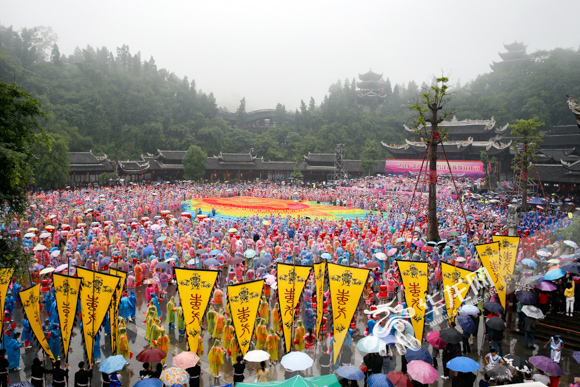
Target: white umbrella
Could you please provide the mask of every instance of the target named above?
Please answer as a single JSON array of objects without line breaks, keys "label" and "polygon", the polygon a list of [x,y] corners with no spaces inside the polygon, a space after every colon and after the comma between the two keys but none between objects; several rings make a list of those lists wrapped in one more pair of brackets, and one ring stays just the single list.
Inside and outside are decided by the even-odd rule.
[{"label": "white umbrella", "polygon": [[543,312],[538,308],[532,305],[526,305],[522,307],[522,311],[526,316],[537,319],[543,318],[544,316]]},{"label": "white umbrella", "polygon": [[41,239],[49,238],[51,235],[51,234],[47,232],[44,232],[40,234],[39,237]]},{"label": "white umbrella", "polygon": [[268,352],[261,350],[254,350],[247,352],[245,356],[244,357],[245,360],[251,362],[259,362],[268,360],[270,358],[270,354]]},{"label": "white umbrella", "polygon": [[463,314],[470,315],[477,315],[481,312],[479,308],[477,306],[468,304],[460,307],[459,312]]},{"label": "white umbrella", "polygon": [[565,240],[563,243],[575,249],[579,248],[578,247],[577,243],[576,243],[573,241],[569,240]]},{"label": "white umbrella", "polygon": [[385,253],[381,252],[377,253],[376,254],[376,258],[379,260],[383,261],[387,260],[387,255]]},{"label": "white umbrella", "polygon": [[47,274],[52,272],[56,270],[55,269],[54,267],[48,267],[43,269],[38,273],[41,275]]},{"label": "white umbrella", "polygon": [[45,246],[41,244],[37,245],[36,245],[33,250],[36,251],[42,251],[47,249],[46,246]]},{"label": "white umbrella", "polygon": [[37,235],[31,232],[29,233],[27,233],[22,237],[27,238],[32,238],[36,236]]},{"label": "white umbrella", "polygon": [[537,250],[537,255],[538,255],[542,257],[547,257],[551,255],[548,251],[539,250],[538,252]]},{"label": "white umbrella", "polygon": [[309,368],[313,365],[314,360],[308,355],[302,352],[293,351],[283,356],[281,360],[281,364],[287,369],[294,371],[300,371],[305,370]]}]

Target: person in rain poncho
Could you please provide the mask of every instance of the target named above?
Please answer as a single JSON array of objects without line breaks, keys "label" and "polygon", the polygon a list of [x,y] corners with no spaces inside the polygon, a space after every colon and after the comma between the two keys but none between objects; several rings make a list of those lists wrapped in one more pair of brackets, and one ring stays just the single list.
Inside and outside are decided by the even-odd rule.
[{"label": "person in rain poncho", "polygon": [[268,333],[267,328],[265,323],[265,319],[262,318],[257,328],[256,329],[256,349],[261,350],[266,350],[267,348],[267,337]]},{"label": "person in rain poncho", "polygon": [[151,327],[151,346],[149,347],[154,348],[155,346],[155,342],[159,337],[160,333],[161,321],[158,319],[154,319],[153,323]]},{"label": "person in rain poncho", "polygon": [[151,295],[151,300],[154,304],[157,310],[157,318],[161,318],[161,316],[162,314],[160,305],[159,300],[154,292]]},{"label": "person in rain poncho", "polygon": [[559,363],[561,359],[561,352],[564,348],[564,342],[561,340],[560,335],[555,335],[551,337],[551,339],[545,344],[544,348],[545,348],[549,345],[550,345],[551,353],[551,358],[554,362]]},{"label": "person in rain poncho", "polygon": [[50,332],[50,336],[48,339],[50,349],[55,359],[59,359],[58,358],[60,354],[61,336],[61,332],[60,328],[58,324],[52,324],[52,328]]},{"label": "person in rain poncho", "polygon": [[126,320],[129,320],[131,316],[132,304],[127,294],[123,294],[123,296],[120,301],[119,310],[119,315]]},{"label": "person in rain poncho", "polygon": [[281,320],[280,308],[278,302],[276,302],[276,303],[273,310],[272,311],[272,324],[274,329],[277,334],[279,334],[281,330],[280,324]]},{"label": "person in rain poncho", "polygon": [[131,358],[131,353],[127,335],[126,332],[126,327],[120,327],[119,329],[118,350],[118,354],[123,356],[127,360]]},{"label": "person in rain poncho", "polygon": [[22,368],[19,367],[20,361],[20,348],[25,345],[19,341],[20,333],[16,332],[13,337],[6,345],[6,351],[9,364],[8,369],[18,371]]},{"label": "person in rain poncho", "polygon": [[[166,353],[164,354],[167,354],[169,349],[169,338],[166,334],[165,329],[162,325],[159,329],[159,336],[156,340],[152,342],[155,346],[155,347],[160,349]],[[166,357],[160,362],[163,364],[165,363]]]},{"label": "person in rain poncho", "polygon": [[265,297],[263,296],[260,303],[259,308],[259,317],[265,319],[265,324],[268,325],[269,321],[269,307]]},{"label": "person in rain poncho", "polygon": [[131,301],[131,316],[129,320],[130,321],[134,322],[135,320],[136,314],[136,310],[137,300],[135,294],[135,293],[132,289],[130,292],[129,299],[130,303]]},{"label": "person in rain poncho", "polygon": [[214,344],[208,354],[208,359],[210,363],[210,373],[214,378],[219,378],[220,374],[221,367],[224,362],[224,357],[223,350],[220,340],[215,340]]},{"label": "person in rain poncho", "polygon": [[166,322],[167,323],[169,328],[175,328],[175,310],[176,312],[175,303],[175,297],[174,299],[173,295],[167,303],[166,308],[167,313]]},{"label": "person in rain poncho", "polygon": [[215,324],[214,331],[212,336],[217,339],[221,340],[224,332],[226,318],[220,311],[215,318]]},{"label": "person in rain poncho", "polygon": [[212,305],[212,307],[210,307],[206,315],[207,319],[208,329],[208,333],[213,337],[215,326],[216,311],[215,310]]},{"label": "person in rain poncho", "polygon": [[305,335],[305,329],[301,320],[299,320],[298,319],[297,326],[295,333],[295,340],[294,342],[296,350],[301,352],[304,351],[305,347],[304,337]]},{"label": "person in rain poncho", "polygon": [[277,363],[278,359],[278,344],[280,339],[278,335],[276,333],[273,327],[270,327],[270,333],[267,338],[267,348],[268,352],[270,355],[270,365],[274,365]]},{"label": "person in rain poncho", "polygon": [[185,335],[185,328],[186,330],[185,323],[185,319],[182,307],[180,306],[176,308],[177,320],[177,326],[179,334],[179,336],[181,336]]},{"label": "person in rain poncho", "polygon": [[148,306],[147,314],[145,320],[146,324],[146,328],[145,339],[149,341],[151,340],[151,330],[157,315],[157,311],[155,307],[151,302],[149,308]]}]

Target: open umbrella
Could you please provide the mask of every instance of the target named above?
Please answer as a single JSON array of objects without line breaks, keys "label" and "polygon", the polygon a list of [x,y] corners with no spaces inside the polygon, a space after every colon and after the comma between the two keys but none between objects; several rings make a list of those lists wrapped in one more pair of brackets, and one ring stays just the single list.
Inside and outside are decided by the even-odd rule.
[{"label": "open umbrella", "polygon": [[544,317],[543,313],[538,307],[530,305],[526,305],[522,307],[522,312],[527,316],[531,318],[540,319]]},{"label": "open umbrella", "polygon": [[47,274],[52,272],[56,270],[55,269],[54,267],[47,267],[43,269],[38,273],[41,275]]},{"label": "open umbrella", "polygon": [[516,293],[516,297],[522,304],[527,305],[533,305],[537,303],[538,301],[538,297],[533,292],[527,291],[520,291]]},{"label": "open umbrella", "polygon": [[59,265],[55,270],[56,273],[58,273],[67,269],[68,267],[68,265],[66,264],[61,264],[63,265]]},{"label": "open umbrella", "polygon": [[456,319],[459,324],[464,332],[471,334],[475,333],[476,328],[472,318],[465,314],[459,314]]},{"label": "open umbrella", "polygon": [[513,375],[509,368],[501,364],[495,363],[491,363],[486,365],[484,369],[486,374],[490,377],[498,381],[506,381],[511,380]]},{"label": "open umbrella", "polygon": [[502,305],[494,302],[485,302],[484,305],[484,309],[485,309],[493,313],[502,314],[505,312],[505,311]]},{"label": "open umbrella", "polygon": [[561,269],[564,270],[569,273],[578,274],[576,275],[580,274],[580,266],[578,263],[574,262],[570,262],[561,265]]},{"label": "open umbrella", "polygon": [[580,364],[580,351],[576,351],[573,353],[573,357],[575,361],[576,359],[576,362]]},{"label": "open umbrella", "polygon": [[387,374],[387,378],[392,382],[394,386],[399,387],[412,387],[412,384],[407,375],[397,371],[392,371]]},{"label": "open umbrella", "polygon": [[535,287],[538,289],[544,291],[552,291],[557,289],[557,287],[555,284],[548,282],[545,281],[540,283]]},{"label": "open umbrella", "polygon": [[531,373],[533,369],[532,365],[526,360],[516,355],[512,354],[509,354],[504,357],[505,362],[511,367],[521,372],[527,373]]},{"label": "open umbrella", "polygon": [[244,257],[248,258],[252,258],[256,256],[256,251],[252,249],[249,249],[244,252]]},{"label": "open umbrella", "polygon": [[382,252],[378,252],[377,254],[376,252],[376,258],[379,260],[384,261],[388,259],[386,258],[388,258],[386,254]]},{"label": "open umbrella", "polygon": [[427,333],[426,338],[429,343],[436,349],[443,349],[444,347],[447,343],[443,340],[441,339],[439,335],[440,331],[431,331]]},{"label": "open umbrella", "polygon": [[366,268],[375,268],[380,267],[380,264],[378,262],[374,261],[370,261],[366,263]]},{"label": "open umbrella", "polygon": [[412,378],[420,383],[424,384],[428,384],[432,383],[436,381],[438,377],[438,372],[431,364],[424,361],[418,360],[414,360],[409,362],[407,366],[407,372]]},{"label": "open umbrella", "polygon": [[99,368],[100,373],[110,374],[122,370],[124,366],[129,362],[125,359],[123,355],[116,355],[108,357],[100,363]]},{"label": "open umbrella", "polygon": [[550,280],[550,281],[558,279],[563,277],[566,275],[566,271],[561,269],[552,269],[554,270],[550,270],[544,275],[544,279],[546,280]]},{"label": "open umbrella", "polygon": [[502,331],[506,329],[506,325],[504,321],[500,318],[495,316],[488,319],[487,318],[486,324],[489,328],[494,329],[492,330]]},{"label": "open umbrella", "polygon": [[395,387],[395,386],[387,377],[387,375],[380,373],[376,374],[374,374],[370,375],[367,379],[367,385],[370,387]]},{"label": "open umbrella", "polygon": [[397,248],[392,248],[387,251],[387,256],[392,256],[398,252]]},{"label": "open umbrella", "polygon": [[537,263],[531,259],[527,258],[521,261],[521,263],[527,266],[532,267],[532,268],[537,266]]},{"label": "open umbrella", "polygon": [[281,362],[282,366],[289,370],[298,371],[306,370],[312,366],[314,361],[310,356],[303,352],[293,351],[282,357]]},{"label": "open umbrella", "polygon": [[245,360],[251,362],[259,362],[268,360],[270,358],[270,354],[268,352],[261,350],[251,350],[253,351],[248,351],[244,357]]},{"label": "open umbrella", "polygon": [[477,315],[481,313],[480,309],[477,306],[468,304],[466,305],[464,305],[459,308],[459,312],[460,314],[473,315]]},{"label": "open umbrella", "polygon": [[167,269],[171,267],[172,266],[168,263],[164,261],[160,261],[162,262],[158,262],[155,264],[155,268],[162,269]]},{"label": "open umbrella", "polygon": [[200,359],[198,355],[194,352],[189,351],[185,351],[180,353],[172,359],[172,366],[180,368],[185,370],[191,367],[193,367],[198,363]]},{"label": "open umbrella", "polygon": [[529,362],[537,368],[547,373],[555,376],[559,376],[563,375],[563,371],[559,364],[548,358],[544,356],[535,356],[529,358]]},{"label": "open umbrella", "polygon": [[135,387],[162,387],[164,383],[160,380],[156,378],[147,378],[139,381],[132,386]]},{"label": "open umbrella", "polygon": [[548,251],[544,250],[540,250],[536,252],[537,255],[541,257],[547,257],[551,255],[552,254]]},{"label": "open umbrella", "polygon": [[349,380],[363,380],[365,376],[363,372],[360,368],[353,366],[342,366],[336,370],[336,374],[339,376]]},{"label": "open umbrella", "polygon": [[361,352],[370,353],[379,353],[380,349],[385,347],[385,343],[379,338],[373,335],[368,336],[361,339],[357,342],[357,347]]},{"label": "open umbrella", "polygon": [[570,247],[572,247],[574,249],[578,249],[578,244],[576,242],[569,240],[565,240],[563,243]]},{"label": "open umbrella", "polygon": [[454,371],[463,372],[473,372],[477,371],[481,368],[479,364],[474,360],[470,358],[461,356],[460,357],[456,357],[451,360],[447,362],[446,367]]},{"label": "open umbrella", "polygon": [[205,260],[204,259],[203,264],[206,266],[217,266],[219,265],[219,261],[217,259],[213,258],[210,258]]},{"label": "open umbrella", "polygon": [[136,360],[143,363],[147,362],[151,363],[152,362],[158,362],[165,358],[167,355],[165,352],[158,348],[147,348],[142,351],[136,356]]},{"label": "open umbrella", "polygon": [[47,249],[47,247],[41,244],[36,245],[33,249],[33,251],[42,251]]},{"label": "open umbrella", "polygon": [[409,362],[418,360],[426,362],[430,364],[432,364],[433,361],[431,355],[430,355],[428,350],[422,347],[421,347],[417,350],[407,349],[405,356],[406,358]]},{"label": "open umbrella", "polygon": [[322,258],[327,260],[332,259],[332,255],[326,252],[322,254],[321,257]]},{"label": "open umbrella", "polygon": [[178,384],[178,385],[183,384],[189,380],[189,374],[184,370],[180,368],[175,367],[171,367],[162,371],[161,375],[159,379],[166,385],[171,386]]},{"label": "open umbrella", "polygon": [[462,334],[455,329],[453,328],[449,328],[441,330],[439,335],[441,339],[450,344],[457,344],[461,342],[462,340]]}]

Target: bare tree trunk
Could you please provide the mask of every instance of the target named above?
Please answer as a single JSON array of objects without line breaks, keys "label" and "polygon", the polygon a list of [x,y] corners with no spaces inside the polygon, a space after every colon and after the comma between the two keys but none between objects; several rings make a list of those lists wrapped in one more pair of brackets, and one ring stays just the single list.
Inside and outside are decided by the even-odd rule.
[{"label": "bare tree trunk", "polygon": [[428,239],[431,241],[439,241],[440,237],[438,231],[437,204],[437,200],[436,196],[437,192],[437,149],[439,138],[438,132],[433,127],[433,135],[429,150],[429,190],[428,213]]}]

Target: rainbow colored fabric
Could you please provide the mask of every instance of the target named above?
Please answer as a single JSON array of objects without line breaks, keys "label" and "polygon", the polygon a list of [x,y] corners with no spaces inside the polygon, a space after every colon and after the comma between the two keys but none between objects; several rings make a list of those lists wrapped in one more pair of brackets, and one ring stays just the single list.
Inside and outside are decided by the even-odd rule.
[{"label": "rainbow colored fabric", "polygon": [[371,211],[354,208],[317,204],[316,202],[250,197],[236,196],[234,197],[215,197],[194,199],[186,201],[186,205],[187,211],[192,212],[200,208],[203,213],[210,214],[214,208],[218,217],[235,218],[244,218],[257,215],[261,217],[268,216],[272,214],[284,216],[334,219],[345,218],[361,218]]}]

